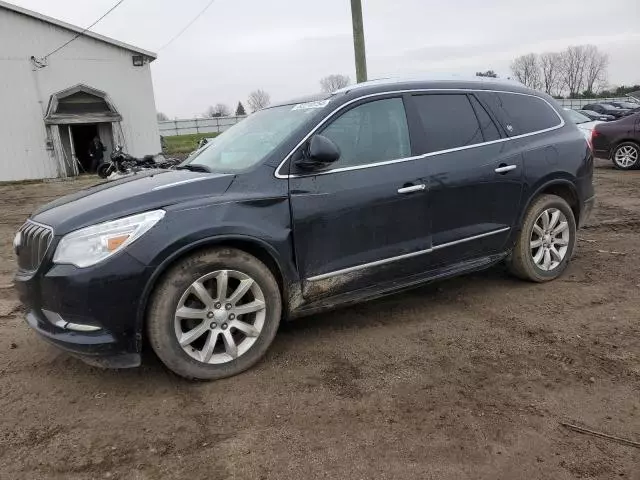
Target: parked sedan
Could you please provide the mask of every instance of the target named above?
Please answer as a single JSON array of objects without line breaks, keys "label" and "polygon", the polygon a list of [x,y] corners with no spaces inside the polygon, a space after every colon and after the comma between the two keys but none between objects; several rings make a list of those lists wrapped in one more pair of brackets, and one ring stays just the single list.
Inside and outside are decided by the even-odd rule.
[{"label": "parked sedan", "polygon": [[569,108],[565,108],[571,120],[575,123],[578,128],[589,142],[592,136],[592,132],[594,128],[597,124],[602,123],[601,121],[593,121],[588,117],[579,113],[574,110]]},{"label": "parked sedan", "polygon": [[640,104],[633,102],[624,102],[626,101],[619,102],[615,101],[612,101],[608,102],[601,102],[605,104],[611,105],[617,108],[628,109],[635,109],[639,107],[640,107]]},{"label": "parked sedan", "polygon": [[591,120],[604,121],[611,121],[617,119],[614,116],[605,114],[601,114],[591,110],[587,110],[581,109],[583,110],[577,110],[577,112],[591,119]]},{"label": "parked sedan", "polygon": [[598,124],[594,129],[592,135],[592,144],[596,156],[604,158],[610,158],[616,168],[623,170],[628,170],[640,167],[640,113],[636,113],[615,121]]},{"label": "parked sedan", "polygon": [[620,108],[604,103],[595,103],[593,104],[584,105],[583,109],[588,110],[594,111],[601,114],[605,114],[614,116],[616,118],[620,118],[624,116],[629,110]]}]

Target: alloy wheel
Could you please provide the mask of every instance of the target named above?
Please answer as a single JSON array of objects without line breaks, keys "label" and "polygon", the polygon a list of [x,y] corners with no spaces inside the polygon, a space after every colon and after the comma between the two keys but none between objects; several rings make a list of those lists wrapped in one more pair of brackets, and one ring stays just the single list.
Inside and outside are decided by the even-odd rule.
[{"label": "alloy wheel", "polygon": [[638,160],[638,149],[630,145],[625,145],[618,148],[615,153],[614,158],[615,163],[622,168],[628,168],[636,164]]},{"label": "alloy wheel", "polygon": [[562,211],[556,208],[548,208],[539,215],[535,222],[531,233],[530,242],[531,255],[534,262],[537,267],[544,271],[551,271],[558,267],[567,254],[570,238],[570,231],[568,222],[566,217]]},{"label": "alloy wheel", "polygon": [[176,337],[184,352],[197,361],[209,364],[221,364],[233,361],[248,351],[258,338],[265,323],[266,307],[264,293],[256,281],[244,273],[234,270],[219,270],[203,276],[191,284],[180,298],[175,313],[174,325]]}]

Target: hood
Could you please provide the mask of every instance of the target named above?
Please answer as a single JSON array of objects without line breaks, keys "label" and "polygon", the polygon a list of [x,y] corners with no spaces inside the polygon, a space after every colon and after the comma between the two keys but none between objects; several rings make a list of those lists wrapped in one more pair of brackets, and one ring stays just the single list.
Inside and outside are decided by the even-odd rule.
[{"label": "hood", "polygon": [[60,198],[37,209],[31,217],[34,221],[53,227],[56,235],[61,235],[85,226],[102,222],[199,198],[211,197],[213,201],[227,190],[235,175],[192,172],[184,170],[151,170],[97,185]]}]

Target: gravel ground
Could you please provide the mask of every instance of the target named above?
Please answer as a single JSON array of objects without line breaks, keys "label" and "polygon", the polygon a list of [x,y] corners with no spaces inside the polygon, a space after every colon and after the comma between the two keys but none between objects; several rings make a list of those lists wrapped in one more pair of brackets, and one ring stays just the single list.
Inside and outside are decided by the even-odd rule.
[{"label": "gravel ground", "polygon": [[599,204],[587,228],[579,233],[578,251],[566,275],[554,282],[537,286],[512,279],[499,267],[365,304],[311,317],[282,328],[266,358],[246,374],[213,383],[188,383],[167,372],[150,354],[139,370],[108,371],[90,367],[43,342],[26,327],[11,284],[15,264],[10,246],[14,232],[35,206],[96,181],[89,178],[65,183],[0,185],[0,479],[149,479],[166,478],[215,479],[388,478],[453,479],[640,479],[640,449],[569,431],[558,424],[566,421],[640,442],[640,172],[617,172],[601,161],[595,171]]}]

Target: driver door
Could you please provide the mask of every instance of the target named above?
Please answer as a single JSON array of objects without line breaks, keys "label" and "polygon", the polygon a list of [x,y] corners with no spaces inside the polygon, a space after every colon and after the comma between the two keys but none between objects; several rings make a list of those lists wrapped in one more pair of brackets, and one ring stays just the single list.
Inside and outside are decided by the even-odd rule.
[{"label": "driver door", "polygon": [[290,165],[290,196],[296,257],[303,284],[303,295],[307,301],[395,281],[428,268],[428,254],[431,244],[427,214],[427,172],[424,159],[413,159],[409,124],[402,95],[384,98],[368,99],[355,103],[335,116],[318,133],[332,140],[341,150],[341,158],[326,170],[311,173],[296,169],[295,162]]}]

